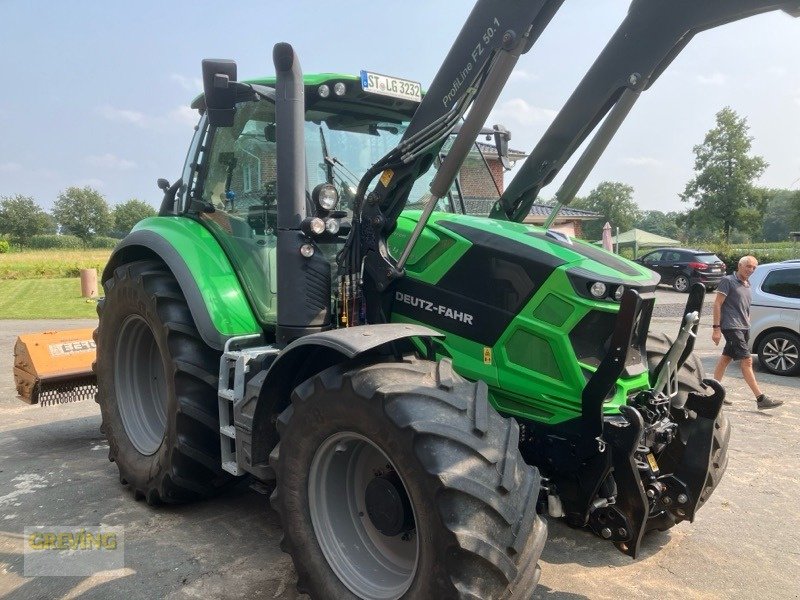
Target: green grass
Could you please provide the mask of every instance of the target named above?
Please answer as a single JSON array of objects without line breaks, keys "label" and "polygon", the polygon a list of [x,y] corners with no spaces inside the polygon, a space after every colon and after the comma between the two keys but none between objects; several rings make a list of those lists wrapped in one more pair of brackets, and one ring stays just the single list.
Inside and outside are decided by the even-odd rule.
[{"label": "green grass", "polygon": [[82,268],[96,268],[99,276],[110,255],[111,250],[105,249],[65,250],[52,249],[50,250],[27,250],[0,254],[0,280],[16,280],[39,279],[66,278],[78,277]]},{"label": "green grass", "polygon": [[81,297],[80,278],[58,278],[51,279],[0,280],[0,319],[38,319],[61,318],[96,318],[96,300]]}]

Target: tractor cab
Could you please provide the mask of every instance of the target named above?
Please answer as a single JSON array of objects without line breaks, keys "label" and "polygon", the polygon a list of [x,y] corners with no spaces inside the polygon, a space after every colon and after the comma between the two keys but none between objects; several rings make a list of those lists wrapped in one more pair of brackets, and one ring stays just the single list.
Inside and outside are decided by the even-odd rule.
[{"label": "tractor cab", "polygon": [[[232,124],[215,125],[202,95],[192,104],[202,115],[190,148],[173,208],[174,213],[188,216],[203,224],[225,250],[244,285],[244,289],[260,323],[268,330],[277,320],[277,280],[276,271],[278,174],[277,123],[274,95],[275,77],[237,83],[234,112],[226,114]],[[324,230],[317,234],[318,245],[332,264],[349,231],[358,181],[371,166],[400,142],[419,103],[419,85],[383,76],[379,84],[369,79],[375,75],[364,72],[361,77],[333,74],[304,75],[305,118],[302,131],[305,154],[305,178],[306,214],[320,219],[312,225]],[[476,147],[470,161],[463,167],[469,194],[497,199],[500,192],[485,157],[486,145]],[[408,197],[407,209],[420,209],[430,197],[430,184],[453,140],[445,143],[433,168],[416,180]],[[465,205],[461,182],[458,178],[446,196],[437,201],[436,212],[464,213]],[[415,93],[397,93],[398,84]]]}]

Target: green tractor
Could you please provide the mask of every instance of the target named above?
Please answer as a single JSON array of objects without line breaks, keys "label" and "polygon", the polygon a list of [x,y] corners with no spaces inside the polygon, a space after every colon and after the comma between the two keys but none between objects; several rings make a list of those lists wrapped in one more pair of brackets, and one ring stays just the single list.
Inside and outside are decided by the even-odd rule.
[{"label": "green tractor", "polygon": [[[710,3],[635,1],[623,23],[487,217],[466,216],[458,174],[519,56],[529,50],[561,4],[561,0],[510,2],[479,0],[423,99],[417,83],[372,73],[303,75],[291,45],[274,46],[275,77],[239,83],[233,61],[203,61],[204,93],[193,105],[201,114],[182,175],[174,184],[159,180],[165,196],[158,217],[143,220],[115,250],[102,278],[105,294],[96,333],[98,396],[111,457],[136,498],[152,504],[182,502],[211,496],[247,476],[274,486],[271,500],[285,530],[282,548],[292,555],[300,589],[315,598],[522,598],[535,588],[546,530],[540,511],[592,530],[634,558],[645,532],[692,520],[725,472],[730,427],[721,410],[725,390],[707,378],[692,349],[705,290],[692,289],[675,341],[648,333],[657,276],[641,266],[549,229],[521,224],[536,196],[605,116],[602,124],[555,197],[567,205],[636,100],[697,31],[768,10],[798,11],[798,1],[749,0]],[[494,128],[497,156],[507,157],[508,132]]]}]

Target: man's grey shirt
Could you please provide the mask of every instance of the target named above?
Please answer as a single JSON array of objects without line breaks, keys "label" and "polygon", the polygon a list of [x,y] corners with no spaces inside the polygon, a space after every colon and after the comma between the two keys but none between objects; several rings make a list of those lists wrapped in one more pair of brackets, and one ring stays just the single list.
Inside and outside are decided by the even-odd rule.
[{"label": "man's grey shirt", "polygon": [[721,316],[720,329],[737,329],[748,330],[750,326],[750,308],[752,296],[750,287],[741,282],[734,273],[723,277],[718,284],[717,292],[725,295],[725,299],[721,307]]}]

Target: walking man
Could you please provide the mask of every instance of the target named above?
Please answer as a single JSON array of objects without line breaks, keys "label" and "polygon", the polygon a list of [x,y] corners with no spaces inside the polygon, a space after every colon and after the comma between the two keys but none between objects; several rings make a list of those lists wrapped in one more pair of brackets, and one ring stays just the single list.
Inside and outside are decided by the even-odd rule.
[{"label": "walking man", "polygon": [[[732,360],[739,361],[742,374],[746,382],[755,396],[758,409],[770,409],[781,405],[784,401],[773,399],[762,393],[755,378],[749,347],[751,294],[749,279],[756,268],[758,263],[754,256],[745,256],[740,259],[736,272],[722,278],[718,286],[713,311],[712,340],[717,347],[723,335],[726,342],[719,360],[715,368],[714,376],[716,380],[721,382],[726,369]],[[725,404],[732,404],[726,398]]]}]

